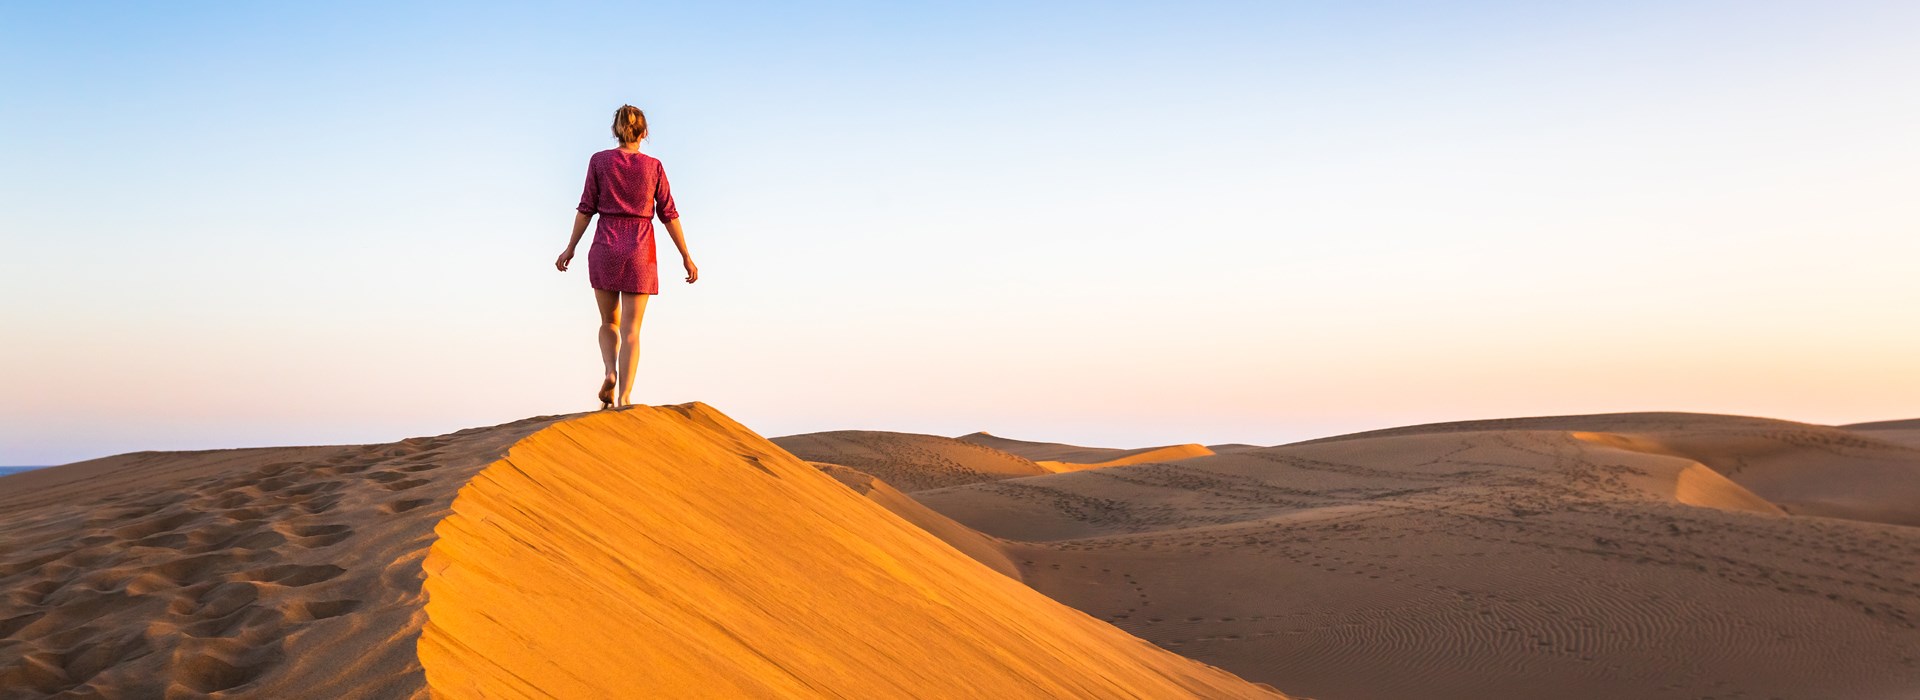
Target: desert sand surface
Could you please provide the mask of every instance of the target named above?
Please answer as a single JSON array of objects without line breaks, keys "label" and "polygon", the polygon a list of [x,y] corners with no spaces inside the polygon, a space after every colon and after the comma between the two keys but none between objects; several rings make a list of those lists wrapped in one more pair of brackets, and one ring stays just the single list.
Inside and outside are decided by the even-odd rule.
[{"label": "desert sand surface", "polygon": [[913,491],[914,500],[1005,544],[1030,586],[1171,650],[1299,695],[1330,700],[1405,698],[1835,698],[1909,700],[1920,694],[1920,528],[1906,526],[1920,505],[1920,452],[1859,431],[1742,417],[1676,414],[1633,414],[1492,421],[1413,427],[1169,462],[1139,464]]},{"label": "desert sand surface", "polygon": [[1032,460],[1049,472],[1064,472],[1150,462],[1165,462],[1214,454],[1213,450],[1198,444],[1185,444],[1126,449],[1087,447],[1057,443],[1024,441],[995,436],[983,431],[960,436],[958,440],[993,448]]},{"label": "desert sand surface", "polygon": [[[1269,688],[1177,655],[1045,596],[929,533],[942,527],[987,553],[1002,541],[969,531],[866,476],[809,465],[702,403],[553,416],[382,445],[131,454],[0,478],[0,697],[276,698],[977,697],[1223,698],[1283,697]],[[910,462],[952,476],[938,460]]]},{"label": "desert sand surface", "polygon": [[420,632],[424,551],[462,484],[503,455],[507,446],[551,420],[536,418],[505,425],[380,445],[132,453],[0,478],[0,590],[0,697],[413,697],[424,681],[412,642]]}]

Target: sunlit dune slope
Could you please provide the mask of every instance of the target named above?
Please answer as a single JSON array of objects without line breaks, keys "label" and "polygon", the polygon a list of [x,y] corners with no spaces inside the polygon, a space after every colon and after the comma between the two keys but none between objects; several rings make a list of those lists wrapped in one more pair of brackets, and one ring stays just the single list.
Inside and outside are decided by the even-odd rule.
[{"label": "sunlit dune slope", "polygon": [[1629,413],[1459,422],[1406,427],[1314,440],[1309,443],[1404,435],[1494,430],[1541,430],[1609,433],[1622,436],[1621,445],[1653,453],[1674,455],[1702,463],[1758,495],[1792,513],[1920,526],[1920,449],[1880,436],[1871,430],[1838,428],[1762,418],[1684,413]]},{"label": "sunlit dune slope", "polygon": [[[1037,543],[1015,557],[1029,585],[1171,650],[1307,696],[1342,699],[1547,697],[1572,699],[1740,697],[1902,699],[1920,696],[1920,529],[1857,520],[1790,516],[1750,489],[1687,455],[1730,442],[1750,470],[1862,473],[1861,454],[1888,457],[1900,450],[1823,431],[1755,435],[1717,421],[1697,421],[1647,437],[1660,422],[1592,424],[1590,429],[1414,431],[1253,450],[1175,462],[1114,467],[914,492],[912,498],[986,535]],[[1797,466],[1767,461],[1757,447],[1770,441],[1802,457]]]},{"label": "sunlit dune slope", "polygon": [[1059,443],[1031,442],[1000,437],[984,432],[976,432],[955,439],[992,448],[1032,460],[1050,472],[1065,472],[1151,462],[1173,461],[1214,454],[1208,447],[1196,444],[1186,444],[1130,449],[1084,447]]},{"label": "sunlit dune slope", "polygon": [[774,437],[771,441],[804,460],[843,465],[877,477],[898,490],[910,492],[924,489],[1051,473],[1031,460],[999,450],[946,437],[907,433],[848,430]]}]

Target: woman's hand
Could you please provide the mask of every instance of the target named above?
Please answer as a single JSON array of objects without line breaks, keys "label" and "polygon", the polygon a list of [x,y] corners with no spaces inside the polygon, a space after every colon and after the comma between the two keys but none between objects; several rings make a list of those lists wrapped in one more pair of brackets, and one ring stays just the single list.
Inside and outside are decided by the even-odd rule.
[{"label": "woman's hand", "polygon": [[688,283],[694,283],[699,277],[697,266],[690,259],[684,260],[684,266],[687,273],[685,280]]},{"label": "woman's hand", "polygon": [[567,270],[569,264],[575,253],[573,249],[567,249],[558,257],[555,264],[557,269],[563,272]]}]

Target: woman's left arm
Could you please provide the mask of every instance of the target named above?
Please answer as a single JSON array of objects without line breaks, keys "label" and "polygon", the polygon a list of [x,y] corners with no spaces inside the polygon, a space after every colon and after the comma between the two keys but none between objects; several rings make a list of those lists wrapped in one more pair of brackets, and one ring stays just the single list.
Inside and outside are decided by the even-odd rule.
[{"label": "woman's left arm", "polygon": [[684,281],[692,283],[698,280],[698,269],[687,250],[679,217],[667,221],[665,226],[683,261],[687,275]]},{"label": "woman's left arm", "polygon": [[656,217],[663,222],[682,259],[687,275],[684,281],[692,283],[698,280],[698,268],[691,259],[686,246],[675,202],[672,197],[670,184],[664,172],[664,167],[660,166],[657,172],[654,194],[654,212]]}]

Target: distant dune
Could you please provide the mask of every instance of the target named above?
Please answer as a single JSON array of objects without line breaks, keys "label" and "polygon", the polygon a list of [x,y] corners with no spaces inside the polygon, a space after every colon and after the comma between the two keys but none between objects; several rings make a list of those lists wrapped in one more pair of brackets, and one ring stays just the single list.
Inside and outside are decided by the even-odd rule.
[{"label": "distant dune", "polygon": [[1915,698],[1920,685],[1920,528],[1905,527],[1916,505],[1916,451],[1848,430],[1750,418],[1672,414],[1630,414],[1420,426],[1193,459],[1012,479],[915,492],[914,499],[986,535],[1039,545],[1017,554],[1026,583],[1169,649],[1302,695],[1329,699],[1446,698]]},{"label": "distant dune", "polygon": [[1904,419],[1850,424],[1837,426],[1844,429],[1873,431],[1888,430],[1913,430],[1920,429],[1920,419]]},{"label": "distant dune", "polygon": [[[883,484],[860,485],[860,474],[824,474],[703,404],[554,416],[385,445],[134,454],[7,477],[0,481],[0,587],[0,698],[75,697],[446,698],[812,697],[1041,698],[1282,697],[1271,690],[1161,649],[1058,603],[976,561],[922,528],[968,534]],[[975,534],[976,555],[996,548],[997,540]]]},{"label": "distant dune", "polygon": [[1240,443],[1229,443],[1205,446],[1211,451],[1217,454],[1225,454],[1256,449],[1261,449],[1262,446]]},{"label": "distant dune", "polygon": [[947,437],[906,433],[849,430],[774,437],[771,441],[803,460],[841,465],[878,477],[895,488],[909,492],[924,489],[1052,473],[1030,459],[989,447]]},{"label": "distant dune", "polygon": [[1920,449],[1920,419],[1905,420],[1886,421],[1845,425],[1838,427],[1867,434],[1877,439]]},{"label": "distant dune", "polygon": [[1695,460],[1792,513],[1920,526],[1920,449],[1891,439],[1905,422],[1866,424],[1884,429],[1839,428],[1760,418],[1680,413],[1642,413],[1528,418],[1421,425],[1314,440],[1305,444],[1406,435],[1498,430],[1513,431],[1546,430],[1609,434],[1615,447]]},{"label": "distant dune", "polygon": [[1033,460],[1049,472],[1065,472],[1151,462],[1173,461],[1215,454],[1213,450],[1198,444],[1186,444],[1130,449],[1096,448],[1054,443],[1032,442],[1003,438],[983,432],[977,432],[956,438],[962,441],[985,446]]}]

